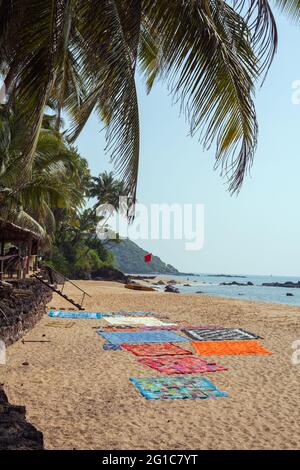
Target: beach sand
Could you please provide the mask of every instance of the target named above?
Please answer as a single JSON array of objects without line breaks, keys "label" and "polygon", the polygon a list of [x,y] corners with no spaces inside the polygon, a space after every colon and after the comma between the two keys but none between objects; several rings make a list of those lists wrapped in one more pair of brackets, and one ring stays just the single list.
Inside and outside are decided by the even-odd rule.
[{"label": "beach sand", "polygon": [[[26,406],[28,420],[44,434],[46,449],[234,449],[295,449],[299,446],[300,434],[299,408],[300,402],[300,365],[292,365],[292,342],[300,338],[300,308],[197,295],[131,291],[116,283],[86,281],[78,283],[93,296],[86,301],[86,311],[102,311],[123,309],[144,310],[167,314],[171,320],[187,320],[194,324],[220,324],[230,327],[242,327],[264,337],[262,344],[272,351],[272,355],[214,357],[221,364],[228,367],[228,371],[204,375],[222,390],[229,392],[230,398],[175,400],[146,400],[129,381],[129,377],[160,376],[158,372],[138,363],[135,356],[125,351],[103,351],[103,342],[92,327],[106,324],[105,320],[76,320],[72,328],[53,328],[45,325],[53,320],[46,316],[22,339],[29,340],[52,340],[48,343],[23,343],[19,341],[7,349],[8,364],[0,367],[0,379],[11,403]],[[49,306],[69,308],[69,304],[55,294]],[[26,360],[30,365],[22,365]],[[67,288],[72,294],[73,288]]]}]

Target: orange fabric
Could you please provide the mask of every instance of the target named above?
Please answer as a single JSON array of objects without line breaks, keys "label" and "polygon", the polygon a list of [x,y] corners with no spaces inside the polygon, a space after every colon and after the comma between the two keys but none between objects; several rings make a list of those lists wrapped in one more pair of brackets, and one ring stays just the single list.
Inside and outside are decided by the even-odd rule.
[{"label": "orange fabric", "polygon": [[261,345],[260,341],[253,340],[229,340],[227,341],[199,341],[191,342],[196,351],[199,355],[210,356],[217,355],[215,356],[228,355],[236,355],[259,354],[273,354]]}]

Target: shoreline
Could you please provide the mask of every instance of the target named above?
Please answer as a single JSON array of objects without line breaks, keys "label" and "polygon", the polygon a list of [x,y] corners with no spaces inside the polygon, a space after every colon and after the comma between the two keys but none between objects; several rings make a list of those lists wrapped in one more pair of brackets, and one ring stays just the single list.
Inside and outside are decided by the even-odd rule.
[{"label": "shoreline", "polygon": [[[260,303],[265,304],[270,304],[277,305],[286,306],[290,308],[298,308],[300,313],[300,302],[298,306],[297,304],[287,303],[258,299],[251,299],[246,297],[247,294],[238,295],[224,295],[217,293],[209,293],[204,291],[200,292],[195,292],[181,291],[180,294],[185,295],[195,295],[210,297],[216,297],[222,299],[230,299],[239,301]],[[142,286],[151,286],[157,288],[156,292],[165,293],[163,288],[167,286],[169,282],[173,280],[173,278],[168,276],[160,275],[154,278],[144,280],[141,278],[135,281]],[[199,287],[197,281],[176,280],[176,283],[172,284],[174,287],[179,286],[183,286],[189,283],[192,288],[196,287],[193,283],[197,283],[197,287],[201,290],[201,284]],[[156,285],[158,281],[162,281],[166,284],[160,286]],[[253,287],[265,287],[259,285],[257,286],[250,286],[244,287],[251,289]],[[245,286],[227,286],[230,287],[234,287],[236,288],[243,287]],[[158,290],[159,286],[161,288]],[[221,284],[218,286],[222,286]]]},{"label": "shoreline", "polygon": [[[122,284],[102,281],[76,281],[93,296],[85,305],[86,311],[148,310],[165,314],[172,320],[185,320],[194,324],[220,324],[226,327],[240,327],[262,336],[262,344],[274,354],[267,356],[225,356],[212,358],[229,370],[204,375],[222,390],[229,392],[229,398],[213,400],[145,400],[129,381],[129,377],[156,377],[160,373],[138,363],[134,356],[124,351],[103,351],[103,342],[92,327],[107,323],[103,320],[75,320],[72,328],[51,328],[46,325],[52,320],[47,315],[25,336],[24,340],[47,339],[49,343],[23,343],[19,341],[10,346],[7,351],[8,363],[0,368],[0,376],[10,402],[26,406],[28,421],[44,434],[45,449],[150,449],[156,450],[179,449],[297,449],[300,437],[300,424],[298,419],[299,399],[297,391],[300,383],[300,366],[291,365],[292,343],[299,338],[297,334],[300,329],[300,316],[291,314],[300,311],[299,307],[199,295],[184,295],[156,292],[127,291]],[[68,308],[67,302],[55,295],[47,307]],[[29,366],[21,365],[25,360]],[[190,350],[190,342],[185,345]]]}]

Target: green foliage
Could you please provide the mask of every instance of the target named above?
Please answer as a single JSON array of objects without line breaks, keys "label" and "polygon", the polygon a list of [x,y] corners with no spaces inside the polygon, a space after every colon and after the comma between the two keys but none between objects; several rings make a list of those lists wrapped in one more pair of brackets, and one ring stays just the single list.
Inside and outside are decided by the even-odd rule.
[{"label": "green foliage", "polygon": [[46,264],[54,268],[58,271],[67,276],[70,272],[70,267],[69,263],[64,255],[57,245],[52,247],[51,258],[47,259],[47,263]]},{"label": "green foliage", "polygon": [[[140,144],[140,124],[136,80],[137,67],[142,71],[149,92],[157,79],[167,83],[175,101],[179,101],[189,125],[191,135],[197,133],[206,149],[216,143],[216,165],[221,167],[232,191],[239,190],[246,172],[252,162],[256,145],[258,128],[253,100],[256,83],[268,69],[277,47],[278,37],[273,13],[267,0],[244,0],[240,2],[220,0],[95,0],[76,1],[72,0],[9,0],[0,2],[0,68],[10,95],[9,106],[16,98],[20,103],[23,117],[27,123],[21,155],[25,174],[31,171],[46,103],[50,101],[56,110],[55,129],[60,128],[62,110],[68,113],[71,124],[68,134],[69,140],[74,141],[85,125],[92,112],[96,111],[106,126],[107,149],[130,195],[135,199],[139,164]],[[274,0],[274,5],[294,19],[299,20],[299,3],[294,0]],[[1,165],[6,158],[3,154]]]},{"label": "green foliage", "polygon": [[75,242],[75,244],[70,241],[65,240],[65,241],[53,246],[51,253],[46,262],[48,265],[53,266],[56,270],[73,279],[85,279],[89,278],[92,272],[102,267],[109,267],[113,265],[113,255],[103,247],[100,241],[92,242],[87,240]]},{"label": "green foliage", "polygon": [[[68,144],[62,134],[50,127],[51,121],[46,114],[39,136],[34,155],[30,175],[23,171],[22,149],[25,145],[24,136],[26,132],[26,125],[19,108],[16,104],[10,114],[0,113],[0,141],[6,146],[3,151],[6,156],[2,161],[0,176],[0,196],[5,194],[5,198],[0,198],[0,203],[4,201],[1,208],[1,215],[7,217],[12,221],[39,234],[47,232],[48,237],[52,237],[55,230],[55,219],[54,210],[63,209],[65,213],[71,214],[83,206],[85,197],[90,183],[90,173],[86,160],[79,155],[76,148]],[[1,132],[6,132],[6,139],[2,138]]]},{"label": "green foliage", "polygon": [[144,256],[148,253],[135,243],[129,239],[125,239],[118,243],[109,242],[105,247],[114,255],[114,266],[123,272],[128,273],[149,273],[174,274],[178,273],[178,270],[172,266],[163,262],[158,256],[152,256],[152,261],[148,265],[144,260]]},{"label": "green foliage", "polygon": [[[66,141],[64,135],[54,128],[55,116],[45,115],[35,151],[30,176],[23,173],[21,148],[24,144],[23,136],[26,125],[16,106],[13,112],[8,115],[0,110],[0,143],[3,147],[3,157],[0,162],[0,215],[22,227],[29,229],[42,237],[43,243],[41,250],[46,262],[70,278],[86,278],[94,271],[103,266],[111,266],[113,262],[112,254],[107,251],[96,235],[96,228],[103,218],[96,215],[96,206],[104,202],[108,202],[118,209],[118,197],[125,192],[122,183],[115,180],[112,174],[105,173],[97,178],[91,179],[90,171],[86,160],[80,156],[77,150]],[[97,200],[95,207],[85,208],[86,199],[92,191]],[[1,136],[1,132],[8,130],[7,136]]]},{"label": "green foliage", "polygon": [[76,247],[75,255],[76,259],[74,267],[77,272],[90,272],[97,269],[101,267],[102,263],[100,259],[96,250],[90,249],[87,250],[87,245],[80,245]]},{"label": "green foliage", "polygon": [[[94,207],[85,209],[70,215],[64,211],[60,210],[56,211],[58,218],[60,222],[55,234],[55,245],[48,257],[54,268],[71,278],[76,279],[86,279],[95,271],[101,267],[111,267],[113,264],[113,256],[111,252],[107,250],[103,243],[97,238],[96,231],[97,224],[102,222],[102,217],[97,216],[96,209],[99,203],[117,201],[119,196],[119,192],[122,185],[118,182],[116,182],[111,174],[107,181],[107,174],[105,174],[93,179],[98,181],[97,190],[93,195],[98,198]],[[109,179],[109,184],[106,183]],[[89,182],[89,189],[91,185]]]}]

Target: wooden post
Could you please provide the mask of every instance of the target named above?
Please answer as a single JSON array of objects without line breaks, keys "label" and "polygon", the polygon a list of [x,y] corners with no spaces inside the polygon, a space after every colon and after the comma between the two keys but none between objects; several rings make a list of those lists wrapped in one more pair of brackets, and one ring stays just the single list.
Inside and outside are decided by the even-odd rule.
[{"label": "wooden post", "polygon": [[[22,279],[23,273],[22,264],[23,264],[21,260],[22,257],[20,258],[19,259],[17,273],[17,279]],[[21,255],[20,244],[20,242],[18,242],[17,245],[18,250],[18,254]]]},{"label": "wooden post", "polygon": [[31,258],[32,250],[32,245],[33,239],[31,235],[30,234],[28,241],[28,255],[27,259],[26,274],[29,274]]},{"label": "wooden post", "polygon": [[[4,260],[1,260],[0,267],[0,280],[4,279],[3,278],[4,270]],[[1,242],[1,256],[4,256],[4,245],[5,243],[3,239]]]}]

